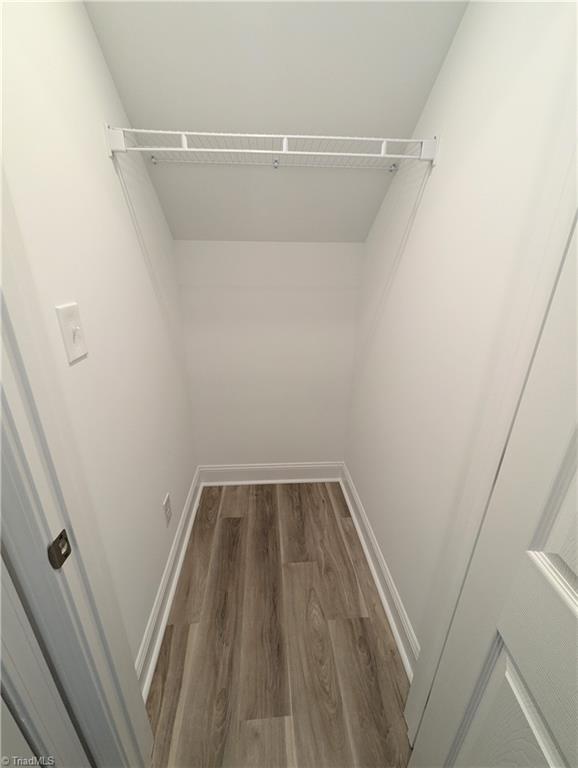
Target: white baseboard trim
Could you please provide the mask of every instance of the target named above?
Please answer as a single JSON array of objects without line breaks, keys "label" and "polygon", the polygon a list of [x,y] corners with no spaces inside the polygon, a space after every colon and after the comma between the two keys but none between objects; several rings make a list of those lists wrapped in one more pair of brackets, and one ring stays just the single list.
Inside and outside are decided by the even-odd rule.
[{"label": "white baseboard trim", "polygon": [[408,678],[412,682],[414,669],[420,652],[420,646],[418,640],[370,523],[356,488],[345,463],[342,470],[342,487],[355,524],[382,603],[396,641]]},{"label": "white baseboard trim", "polygon": [[334,481],[341,479],[343,466],[342,462],[310,462],[308,463],[282,463],[260,464],[230,465],[203,465],[199,467],[199,476],[203,485],[247,484],[258,483],[262,484],[291,482]]},{"label": "white baseboard trim", "polygon": [[177,583],[179,577],[186,548],[191,532],[202,488],[199,476],[199,468],[197,468],[189,490],[162,576],[161,580],[143,636],[135,662],[135,666],[143,698],[146,701],[152,680]]}]

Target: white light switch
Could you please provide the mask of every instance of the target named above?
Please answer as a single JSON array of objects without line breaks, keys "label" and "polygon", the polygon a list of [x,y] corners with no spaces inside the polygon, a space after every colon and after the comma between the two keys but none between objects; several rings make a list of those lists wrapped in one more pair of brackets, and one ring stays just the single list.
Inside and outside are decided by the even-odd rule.
[{"label": "white light switch", "polygon": [[85,357],[88,353],[80,320],[78,303],[70,303],[55,307],[60,326],[69,365]]}]

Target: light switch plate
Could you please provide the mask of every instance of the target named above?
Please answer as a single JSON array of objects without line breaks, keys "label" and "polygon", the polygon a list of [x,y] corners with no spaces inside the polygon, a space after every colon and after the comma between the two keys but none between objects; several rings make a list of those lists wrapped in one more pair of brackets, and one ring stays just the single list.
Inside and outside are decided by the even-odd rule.
[{"label": "light switch plate", "polygon": [[79,308],[77,303],[69,303],[61,305],[55,307],[58,319],[69,364],[72,364],[87,356],[88,352],[81,324],[79,312]]}]

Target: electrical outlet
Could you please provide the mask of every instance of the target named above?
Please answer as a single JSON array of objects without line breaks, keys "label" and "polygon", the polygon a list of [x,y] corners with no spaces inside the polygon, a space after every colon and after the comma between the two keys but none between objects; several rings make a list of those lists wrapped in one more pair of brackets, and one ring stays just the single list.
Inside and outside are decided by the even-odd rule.
[{"label": "electrical outlet", "polygon": [[167,526],[169,525],[171,519],[172,513],[171,504],[170,493],[167,493],[163,501],[163,509]]}]

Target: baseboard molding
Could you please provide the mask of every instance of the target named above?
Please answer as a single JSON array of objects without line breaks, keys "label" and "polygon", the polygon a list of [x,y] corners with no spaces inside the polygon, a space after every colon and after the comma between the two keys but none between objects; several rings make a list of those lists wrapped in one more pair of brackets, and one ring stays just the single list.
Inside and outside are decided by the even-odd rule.
[{"label": "baseboard molding", "polygon": [[135,662],[135,666],[143,698],[146,701],[157,661],[173,598],[197,508],[202,488],[200,477],[199,468],[197,468],[189,490],[168,557],[166,564]]},{"label": "baseboard molding", "polygon": [[203,465],[199,467],[199,475],[203,485],[217,485],[240,484],[326,481],[331,480],[335,481],[341,479],[343,466],[342,462],[310,462],[308,463],[282,463],[260,464],[230,465]]},{"label": "baseboard molding", "polygon": [[420,646],[418,640],[370,523],[356,488],[345,463],[342,470],[342,487],[355,524],[379,594],[397,644],[408,677],[411,683],[414,670],[420,651]]}]

